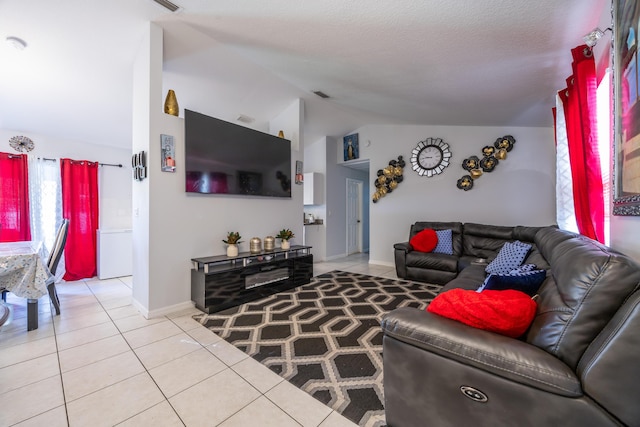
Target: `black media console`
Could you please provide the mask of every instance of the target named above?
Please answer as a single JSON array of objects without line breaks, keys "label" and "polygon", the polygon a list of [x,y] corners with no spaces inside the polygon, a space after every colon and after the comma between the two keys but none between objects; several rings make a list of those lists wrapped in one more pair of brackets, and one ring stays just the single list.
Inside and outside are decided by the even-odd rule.
[{"label": "black media console", "polygon": [[311,246],[291,246],[290,249],[278,249],[256,253],[244,252],[232,258],[225,255],[192,259],[193,266],[191,272],[191,297],[197,308],[207,313],[212,313],[285,290],[308,283],[313,275],[313,256],[310,252]]}]

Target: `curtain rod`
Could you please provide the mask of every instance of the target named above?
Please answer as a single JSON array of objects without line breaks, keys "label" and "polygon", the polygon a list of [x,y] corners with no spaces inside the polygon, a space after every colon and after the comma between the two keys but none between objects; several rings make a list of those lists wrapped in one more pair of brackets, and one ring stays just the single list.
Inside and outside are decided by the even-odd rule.
[{"label": "curtain rod", "polygon": [[[97,163],[101,166],[112,166],[121,168],[124,166],[121,164],[115,164],[101,163]],[[49,161],[57,161],[57,159],[46,158],[42,158],[42,160]]]}]

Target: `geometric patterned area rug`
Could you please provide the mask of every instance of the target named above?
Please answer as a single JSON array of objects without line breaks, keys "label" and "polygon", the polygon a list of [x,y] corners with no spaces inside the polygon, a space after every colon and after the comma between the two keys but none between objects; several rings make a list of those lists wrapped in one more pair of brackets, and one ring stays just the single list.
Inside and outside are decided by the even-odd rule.
[{"label": "geometric patterned area rug", "polygon": [[442,286],[338,271],[334,271],[313,278],[309,284],[253,301],[215,313],[193,316],[196,320],[288,381],[361,426],[384,426],[382,344],[381,320],[386,313],[398,307],[412,307],[423,309],[437,294]]}]

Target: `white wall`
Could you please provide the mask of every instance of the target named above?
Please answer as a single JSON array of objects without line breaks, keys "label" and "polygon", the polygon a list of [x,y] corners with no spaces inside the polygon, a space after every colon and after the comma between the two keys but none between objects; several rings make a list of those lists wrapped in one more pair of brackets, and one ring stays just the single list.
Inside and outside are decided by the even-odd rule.
[{"label": "white wall", "polygon": [[[358,129],[360,141],[371,141],[371,146],[360,143],[360,159],[370,159],[370,181],[375,178],[377,170],[385,167],[389,161],[402,155],[407,164],[404,171],[404,181],[391,193],[374,204],[369,195],[370,211],[370,263],[393,265],[393,243],[408,241],[409,228],[413,222],[428,220],[473,222],[500,225],[529,225],[533,226],[555,224],[555,147],[552,128],[490,127],[418,126],[385,126],[373,125]],[[455,187],[457,180],[467,173],[461,167],[462,160],[473,155],[480,157],[482,147],[493,144],[496,139],[509,134],[515,136],[516,144],[506,160],[500,163],[493,172],[485,174],[475,181],[474,188],[466,192]],[[411,169],[411,151],[419,141],[430,137],[441,138],[450,145],[452,157],[450,166],[441,174],[431,178],[421,177]],[[336,141],[336,163],[342,163],[342,141]],[[370,193],[376,188],[371,184]]]},{"label": "white wall", "polygon": [[8,129],[0,129],[0,141],[5,141],[6,145],[0,151],[11,153],[16,152],[8,145],[8,141],[12,136],[23,135],[29,137],[35,142],[35,148],[29,154],[37,157],[52,158],[69,158],[77,160],[86,160],[103,163],[123,164],[122,168],[106,166],[100,166],[98,173],[99,179],[100,209],[99,220],[101,229],[130,229],[132,225],[131,212],[132,203],[131,176],[131,153],[129,149],[123,149],[105,146],[82,141],[61,140],[44,135],[31,133],[27,131],[16,131]]},{"label": "white wall", "polygon": [[[229,231],[238,231],[243,236],[240,251],[249,251],[249,238],[275,235],[281,228],[290,228],[295,234],[292,244],[302,244],[302,185],[292,185],[292,198],[251,197],[226,195],[204,195],[185,192],[184,120],[163,113],[162,54],[162,29],[151,23],[148,39],[142,47],[136,62],[134,88],[134,152],[144,150],[148,152],[149,178],[134,184],[134,222],[134,303],[147,317],[154,317],[179,308],[191,305],[190,271],[192,258],[226,254],[226,246],[222,241]],[[299,131],[301,105],[294,102],[278,117],[276,127],[283,130],[286,137]],[[173,135],[175,145],[176,173],[161,172],[160,134]],[[290,176],[293,176],[295,161],[303,159],[303,152],[292,150],[292,162]],[[173,87],[179,95],[180,87]]]}]

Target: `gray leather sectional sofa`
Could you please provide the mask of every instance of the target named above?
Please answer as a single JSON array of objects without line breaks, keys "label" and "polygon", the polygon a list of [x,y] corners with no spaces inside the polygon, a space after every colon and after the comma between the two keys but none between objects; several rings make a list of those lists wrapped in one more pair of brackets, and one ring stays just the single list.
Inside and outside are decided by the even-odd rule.
[{"label": "gray leather sectional sofa", "polygon": [[[384,387],[386,419],[389,427],[438,426],[640,426],[640,265],[629,257],[585,237],[553,227],[543,227],[538,229],[513,227],[512,239],[526,240],[531,232],[535,247],[524,263],[534,263],[547,270],[547,277],[538,292],[536,315],[527,333],[518,340],[476,328],[423,310],[403,308],[392,311],[383,320]],[[484,265],[469,265],[458,273],[440,268],[430,268],[422,275],[406,252],[400,271],[405,269],[407,278],[439,278],[443,282],[448,274],[456,277],[444,286],[441,292],[456,287],[475,290],[485,277]],[[478,250],[487,250],[487,245],[480,249],[459,241],[456,246],[461,256],[480,257]]]},{"label": "gray leather sectional sofa", "polygon": [[[519,240],[526,243],[533,243],[536,233],[543,227],[509,226],[500,226],[471,223],[451,222],[416,222],[410,227],[409,241],[395,244],[394,249],[396,272],[399,278],[436,284],[445,284],[456,278],[459,273],[478,259],[484,259],[488,262],[495,258],[505,242]],[[413,249],[409,242],[417,233],[428,228],[439,230],[452,229],[452,240],[453,254],[433,253],[418,252]],[[535,247],[526,263],[542,262]]]}]

